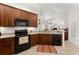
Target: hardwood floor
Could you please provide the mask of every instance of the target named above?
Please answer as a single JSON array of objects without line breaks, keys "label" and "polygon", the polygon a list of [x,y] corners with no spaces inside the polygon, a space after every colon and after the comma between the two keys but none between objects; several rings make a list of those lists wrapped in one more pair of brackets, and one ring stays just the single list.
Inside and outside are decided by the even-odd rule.
[{"label": "hardwood floor", "polygon": [[37,52],[44,52],[53,53],[57,53],[56,49],[54,47],[50,45],[38,45],[37,50]]}]

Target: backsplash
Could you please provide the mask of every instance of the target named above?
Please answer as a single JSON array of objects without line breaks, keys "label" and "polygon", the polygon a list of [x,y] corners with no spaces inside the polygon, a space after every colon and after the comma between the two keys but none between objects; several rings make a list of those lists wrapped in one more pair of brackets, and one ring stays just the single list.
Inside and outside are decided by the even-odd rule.
[{"label": "backsplash", "polygon": [[1,27],[1,34],[13,33],[14,33],[15,28],[11,27]]},{"label": "backsplash", "polygon": [[11,33],[15,33],[15,30],[23,30],[21,29],[25,30],[23,29],[28,29],[28,31],[35,31],[37,29],[34,27],[0,27],[0,30],[1,34],[6,34]]},{"label": "backsplash", "polygon": [[[64,26],[64,22],[52,22],[52,24],[42,24],[41,26],[37,27],[0,27],[0,30],[1,34],[2,34],[15,33],[15,30],[23,30],[21,29],[25,30],[23,29],[28,29],[29,33],[31,30],[32,32],[35,31],[42,31],[46,30],[50,31],[54,28],[60,29],[64,29],[65,27]],[[49,23],[51,23],[50,21]]]}]

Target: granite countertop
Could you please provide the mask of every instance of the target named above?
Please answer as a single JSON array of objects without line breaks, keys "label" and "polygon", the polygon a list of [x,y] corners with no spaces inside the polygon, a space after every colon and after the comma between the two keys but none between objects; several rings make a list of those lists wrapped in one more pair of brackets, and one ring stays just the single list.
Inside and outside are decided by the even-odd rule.
[{"label": "granite countertop", "polygon": [[15,37],[15,34],[13,33],[9,33],[11,34],[4,34],[0,36],[0,38],[4,38]]},{"label": "granite countertop", "polygon": [[62,31],[58,31],[54,30],[56,31],[45,31],[33,32],[29,32],[29,35],[38,34],[62,34]]},{"label": "granite countertop", "polygon": [[[28,35],[41,34],[62,34],[62,31],[58,31],[54,30],[56,31],[52,30],[54,31],[45,31],[33,32],[28,32]],[[15,33],[10,33],[8,34],[2,34],[0,37],[0,38],[4,38],[15,37]]]}]

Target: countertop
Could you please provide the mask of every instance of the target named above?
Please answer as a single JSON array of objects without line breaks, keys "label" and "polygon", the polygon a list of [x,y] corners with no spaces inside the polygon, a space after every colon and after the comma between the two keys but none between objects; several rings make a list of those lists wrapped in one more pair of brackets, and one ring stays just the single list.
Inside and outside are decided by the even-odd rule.
[{"label": "countertop", "polygon": [[[28,32],[28,35],[41,34],[62,34],[63,31],[58,31],[54,30],[52,31],[45,31],[33,32]],[[8,34],[3,34],[0,36],[1,40],[3,38],[15,37],[15,33],[10,33]]]},{"label": "countertop", "polygon": [[38,34],[62,34],[62,31],[58,31],[54,30],[52,31],[45,31],[33,32],[28,32],[29,35]]},{"label": "countertop", "polygon": [[4,34],[0,36],[0,39],[4,38],[15,37],[15,34],[13,33],[9,33],[11,34]]}]

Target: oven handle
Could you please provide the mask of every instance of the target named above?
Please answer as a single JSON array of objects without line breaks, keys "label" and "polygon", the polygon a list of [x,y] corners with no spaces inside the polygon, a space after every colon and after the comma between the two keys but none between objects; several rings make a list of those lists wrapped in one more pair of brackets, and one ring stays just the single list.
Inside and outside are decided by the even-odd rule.
[{"label": "oven handle", "polygon": [[[17,37],[26,37],[24,36],[14,36]],[[28,34],[27,36],[29,36]]]}]

